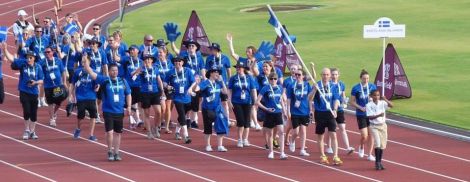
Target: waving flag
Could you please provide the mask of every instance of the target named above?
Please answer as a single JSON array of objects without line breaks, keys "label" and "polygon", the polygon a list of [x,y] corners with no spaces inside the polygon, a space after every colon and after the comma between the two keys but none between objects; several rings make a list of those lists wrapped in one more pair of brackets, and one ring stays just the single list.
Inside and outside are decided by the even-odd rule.
[{"label": "waving flag", "polygon": [[65,27],[65,32],[72,36],[73,35],[78,31],[78,29],[76,25],[71,23],[69,24]]},{"label": "waving flag", "polygon": [[268,6],[268,10],[269,10],[270,17],[268,21],[268,23],[272,25],[273,26],[275,31],[278,36],[278,37],[282,38],[284,44],[290,44],[292,43],[287,33],[282,26],[282,25],[277,18],[272,10],[270,6]]},{"label": "waving flag", "polygon": [[7,27],[5,26],[1,26],[0,29],[0,42],[6,41],[7,39]]}]

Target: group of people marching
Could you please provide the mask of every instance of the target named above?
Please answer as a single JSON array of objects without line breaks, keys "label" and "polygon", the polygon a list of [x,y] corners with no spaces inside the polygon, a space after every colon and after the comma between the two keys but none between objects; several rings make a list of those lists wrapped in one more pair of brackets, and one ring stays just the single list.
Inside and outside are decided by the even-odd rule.
[{"label": "group of people marching", "polygon": [[[281,70],[274,66],[275,58],[262,46],[258,49],[252,46],[246,47],[246,58],[235,53],[232,34],[226,36],[231,57],[236,61],[234,65],[236,72],[232,75],[230,58],[221,52],[221,44],[213,43],[209,46],[210,54],[204,59],[197,41],[189,39],[183,41],[185,50],[179,50],[176,46],[175,42],[179,35],[175,24],[168,23],[164,26],[173,54],[169,52],[166,40],[158,39],[155,43],[153,36],[145,34],[142,45],[127,46],[122,40],[122,34],[118,31],[107,37],[100,34],[101,24],[93,24],[93,35],[85,34],[75,14],[67,14],[65,23],[60,26],[49,18],[44,18],[43,25],[36,25],[32,28],[30,23],[25,20],[26,13],[22,10],[18,13],[19,18],[15,25],[17,53],[13,55],[8,51],[6,43],[0,44],[4,57],[11,62],[11,69],[21,72],[18,85],[25,123],[24,140],[38,138],[35,125],[38,106],[49,106],[50,126],[57,126],[57,112],[63,101],[69,102],[67,109],[68,116],[75,105],[77,109],[77,127],[74,132],[74,138],[80,138],[82,120],[86,117],[90,118],[89,140],[97,141],[94,132],[95,122],[103,117],[108,147],[108,161],[121,161],[119,150],[125,112],[128,116],[130,129],[142,127],[146,130],[148,139],[160,138],[163,128],[166,134],[174,133],[176,140],[182,140],[187,144],[191,143],[188,127],[199,127],[198,111],[202,112],[205,151],[209,152],[213,151],[210,139],[213,132],[217,134],[217,151],[226,153],[227,149],[223,144],[223,137],[228,134],[231,123],[228,118],[231,110],[235,114],[237,137],[237,147],[250,147],[249,135],[251,127],[261,131],[261,122],[269,159],[274,159],[274,148],[280,148],[280,159],[287,159],[284,145],[293,153],[296,149],[296,138],[300,138],[300,156],[309,156],[306,145],[307,128],[310,123],[315,123],[315,132],[317,136],[321,163],[327,164],[331,163],[325,153],[333,154],[332,163],[339,166],[343,163],[338,154],[338,142],[336,131],[338,127],[348,154],[354,153],[354,148],[350,146],[346,130],[344,110],[348,103],[356,109],[357,122],[361,133],[360,145],[358,151],[361,158],[368,152],[368,160],[376,161],[376,169],[383,169],[381,162],[383,150],[386,146],[387,130],[384,118],[385,109],[392,106],[391,102],[381,97],[375,85],[369,82],[369,74],[363,70],[360,75],[361,82],[352,88],[350,101],[346,95],[346,85],[339,79],[340,73],[338,68],[323,68],[318,82],[306,74],[307,69],[297,65],[290,65],[290,76],[284,78]],[[177,111],[176,126],[174,131],[169,130],[173,108]],[[78,31],[71,33],[66,30],[71,26],[75,26]],[[366,150],[366,144],[370,140],[370,148]],[[371,154],[374,148],[376,158]]]}]

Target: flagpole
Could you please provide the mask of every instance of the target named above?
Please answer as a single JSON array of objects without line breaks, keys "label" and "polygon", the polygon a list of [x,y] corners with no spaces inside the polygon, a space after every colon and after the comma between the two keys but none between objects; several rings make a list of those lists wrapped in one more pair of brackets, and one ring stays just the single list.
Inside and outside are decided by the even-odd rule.
[{"label": "flagpole", "polygon": [[386,37],[383,37],[383,52],[382,73],[382,96],[385,96],[385,66],[386,60],[385,62],[386,56],[385,58],[386,46]]},{"label": "flagpole", "polygon": [[[289,44],[290,45],[291,45],[295,53],[297,54],[302,66],[307,73],[309,75],[313,82],[314,87],[317,89],[323,99],[324,99],[325,103],[329,103],[326,100],[326,99],[322,90],[320,90],[314,78],[310,72],[302,59],[300,55],[293,44],[291,39],[288,37],[287,37]],[[283,34],[288,35],[287,33],[282,26],[282,25],[279,20],[274,13],[274,12],[269,4],[267,4],[267,6],[272,15],[278,21],[280,25],[280,30],[281,30]],[[334,115],[336,115],[335,114],[331,108],[332,107],[327,107],[330,112]]]}]

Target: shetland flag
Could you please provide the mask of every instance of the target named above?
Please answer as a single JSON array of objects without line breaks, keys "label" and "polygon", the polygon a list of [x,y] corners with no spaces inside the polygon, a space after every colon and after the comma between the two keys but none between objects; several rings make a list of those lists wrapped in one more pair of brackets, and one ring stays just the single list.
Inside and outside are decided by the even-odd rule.
[{"label": "shetland flag", "polygon": [[268,4],[268,8],[270,16],[268,23],[272,25],[273,26],[276,33],[280,38],[282,38],[284,44],[290,44],[291,42],[287,33],[283,28],[281,23],[279,22],[274,13],[269,5]]},{"label": "shetland flag", "polygon": [[3,42],[7,40],[7,27],[5,26],[0,26],[0,42]]},{"label": "shetland flag", "polygon": [[77,25],[76,25],[72,23],[68,24],[65,28],[65,32],[69,34],[71,36],[75,34],[75,32],[79,31],[78,30]]}]

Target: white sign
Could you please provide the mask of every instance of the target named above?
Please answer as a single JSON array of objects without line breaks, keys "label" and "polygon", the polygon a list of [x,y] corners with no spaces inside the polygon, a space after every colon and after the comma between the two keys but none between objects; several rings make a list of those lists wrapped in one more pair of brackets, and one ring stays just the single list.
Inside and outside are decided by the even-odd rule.
[{"label": "white sign", "polygon": [[385,17],[382,17],[375,21],[374,25],[364,25],[363,33],[363,37],[366,38],[401,38],[405,37],[405,25],[395,25],[393,21],[389,18]]}]

